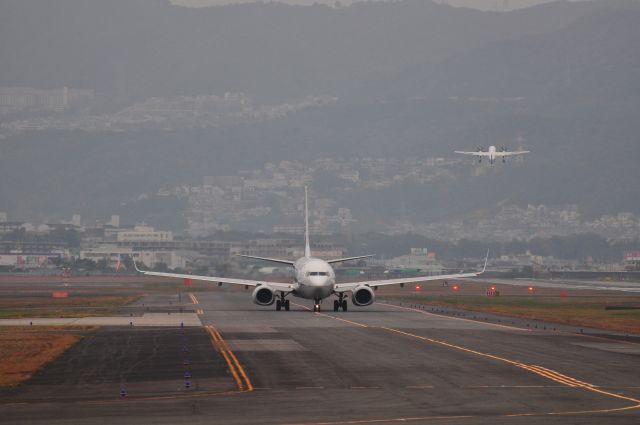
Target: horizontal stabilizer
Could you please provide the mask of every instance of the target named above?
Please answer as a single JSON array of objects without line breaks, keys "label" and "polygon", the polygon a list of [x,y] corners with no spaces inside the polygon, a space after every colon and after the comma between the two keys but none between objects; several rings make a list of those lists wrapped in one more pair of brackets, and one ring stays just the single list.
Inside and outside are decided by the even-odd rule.
[{"label": "horizontal stabilizer", "polygon": [[331,264],[336,263],[343,262],[360,259],[369,258],[373,257],[375,255],[366,255],[362,256],[348,257],[343,258],[328,260],[327,263]]},{"label": "horizontal stabilizer", "polygon": [[262,260],[264,261],[276,263],[285,264],[293,266],[294,265],[294,261],[270,258],[262,257],[247,255],[238,254],[238,256],[246,258]]}]

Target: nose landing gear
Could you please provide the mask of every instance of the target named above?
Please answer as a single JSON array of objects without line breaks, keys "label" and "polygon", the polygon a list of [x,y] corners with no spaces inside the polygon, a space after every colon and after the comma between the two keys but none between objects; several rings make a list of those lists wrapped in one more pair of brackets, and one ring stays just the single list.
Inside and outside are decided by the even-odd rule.
[{"label": "nose landing gear", "polygon": [[319,312],[320,312],[320,300],[321,299],[317,298],[315,299],[314,300],[314,313]]}]

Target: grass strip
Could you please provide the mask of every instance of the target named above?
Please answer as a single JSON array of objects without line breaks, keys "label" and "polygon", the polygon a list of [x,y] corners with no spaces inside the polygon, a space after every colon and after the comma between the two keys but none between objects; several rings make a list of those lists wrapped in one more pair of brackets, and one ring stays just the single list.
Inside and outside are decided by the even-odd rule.
[{"label": "grass strip", "polygon": [[431,296],[413,295],[412,296],[388,297],[400,301],[436,306],[456,308],[465,310],[488,313],[583,327],[589,327],[613,331],[640,334],[640,309],[605,309],[609,306],[624,306],[631,307],[640,305],[640,297],[563,298],[557,297],[513,296]]}]

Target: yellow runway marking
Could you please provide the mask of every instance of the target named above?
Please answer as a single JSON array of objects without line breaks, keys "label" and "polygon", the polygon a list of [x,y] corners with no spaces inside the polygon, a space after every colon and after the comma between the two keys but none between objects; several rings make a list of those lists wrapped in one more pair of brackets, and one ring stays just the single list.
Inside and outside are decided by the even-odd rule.
[{"label": "yellow runway marking", "polygon": [[[370,326],[364,324],[345,319],[330,315],[325,313],[320,312],[318,313],[314,313],[315,315],[320,316],[321,316],[333,319],[347,323],[357,326],[366,328]],[[306,306],[296,303],[290,303],[304,309],[311,311],[311,309]]]},{"label": "yellow runway marking", "polygon": [[189,292],[189,296],[192,302],[192,304],[199,304],[198,300],[194,294],[190,293]]},{"label": "yellow runway marking", "polygon": [[195,312],[199,315],[203,315],[204,313],[205,312],[201,309],[199,309]]},{"label": "yellow runway marking", "polygon": [[417,421],[436,420],[468,419],[474,416],[463,416],[459,415],[455,416],[451,416],[421,416],[401,418],[357,420],[350,420],[331,422],[315,422],[293,423],[286,425],[348,425],[367,424],[384,423],[407,422]]},{"label": "yellow runway marking", "polygon": [[316,315],[321,316],[327,317],[333,319],[347,323],[357,326],[366,328],[370,326],[364,324],[345,319],[323,313],[315,313]]},{"label": "yellow runway marking", "polygon": [[254,390],[253,386],[242,366],[235,355],[229,348],[226,342],[218,331],[212,325],[207,325],[206,329],[212,337],[212,344],[219,349],[226,361],[234,379],[236,382],[239,391],[243,391],[250,392]]},{"label": "yellow runway marking", "polygon": [[311,309],[304,305],[292,302],[291,303],[291,304],[302,308],[308,311],[311,311]]},{"label": "yellow runway marking", "polygon": [[518,388],[522,389],[541,388],[565,388],[567,385],[554,385],[556,386],[548,385],[471,385],[467,386],[462,386],[459,388],[470,389],[489,389],[487,388],[496,389],[511,389]]},{"label": "yellow runway marking", "polygon": [[210,325],[208,326],[211,330],[217,337],[220,342],[224,347],[224,348],[234,363],[236,367],[238,372],[244,381],[247,391],[249,392],[253,391],[254,388],[245,371],[241,364],[235,355],[230,349],[226,342],[221,335],[213,326]]},{"label": "yellow runway marking", "polygon": [[630,397],[607,391],[598,388],[594,385],[567,376],[560,373],[540,366],[530,365],[490,354],[481,352],[442,341],[417,335],[391,328],[382,327],[382,329],[425,341],[445,346],[469,353],[479,356],[489,358],[510,364],[532,372],[538,375],[564,384],[570,387],[577,387],[611,397],[622,399],[636,403],[638,404],[627,408],[636,408],[640,408],[640,400]]},{"label": "yellow runway marking", "polygon": [[[254,391],[254,388],[244,369],[234,354],[229,348],[227,343],[213,326],[208,325],[204,327],[209,334],[211,343],[223,356],[236,383],[237,390],[212,392],[203,392],[187,394],[175,394],[159,396],[135,397],[128,397],[128,401],[152,401],[171,400],[212,397],[219,396],[227,396],[245,393]],[[97,404],[122,403],[122,399],[108,399],[106,400],[93,400],[85,402],[88,404]]]},{"label": "yellow runway marking", "polygon": [[[636,409],[640,409],[640,399],[635,398],[607,391],[594,385],[568,376],[542,366],[530,365],[517,361],[487,353],[482,352],[443,341],[434,339],[387,327],[373,327],[360,323],[349,321],[351,323],[358,326],[381,329],[413,338],[469,353],[474,355],[491,359],[506,363],[528,371],[571,388],[579,388],[606,396],[633,402],[633,405],[617,408],[577,411],[534,413],[519,413],[498,415],[504,417],[558,415],[570,415],[600,413],[610,413]],[[401,422],[442,419],[449,419],[453,417],[434,417],[396,418],[372,419],[330,422],[307,423],[304,425],[319,425],[362,424]],[[434,314],[415,309],[390,305],[397,308],[412,310],[427,315]],[[523,331],[523,329],[503,325],[491,324],[490,325]],[[336,319],[336,317],[325,314],[315,313],[320,316]],[[472,320],[452,317],[447,319],[464,320],[479,323]],[[461,416],[456,418],[471,418],[474,416]]]}]

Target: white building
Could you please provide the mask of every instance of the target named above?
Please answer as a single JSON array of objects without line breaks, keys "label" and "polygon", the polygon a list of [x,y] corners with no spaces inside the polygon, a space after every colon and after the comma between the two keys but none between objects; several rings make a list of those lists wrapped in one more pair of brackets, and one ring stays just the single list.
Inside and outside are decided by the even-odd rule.
[{"label": "white building", "polygon": [[131,248],[123,247],[118,247],[114,245],[104,245],[97,247],[84,249],[80,251],[80,259],[87,259],[97,262],[105,259],[110,267],[116,268],[119,260],[123,262],[125,258],[129,257],[133,258],[140,267],[147,267],[151,268],[161,263],[166,265],[170,268],[184,268],[186,261],[184,257],[173,251],[135,251]]},{"label": "white building", "polygon": [[156,231],[153,227],[144,225],[136,225],[132,230],[128,230],[117,233],[117,242],[162,242],[173,241],[173,233],[170,231]]},{"label": "white building", "polygon": [[116,228],[120,227],[120,216],[118,215],[111,215],[110,221],[111,222],[107,223]]}]

